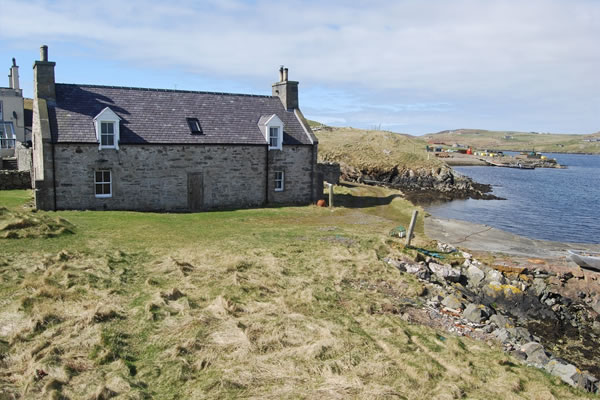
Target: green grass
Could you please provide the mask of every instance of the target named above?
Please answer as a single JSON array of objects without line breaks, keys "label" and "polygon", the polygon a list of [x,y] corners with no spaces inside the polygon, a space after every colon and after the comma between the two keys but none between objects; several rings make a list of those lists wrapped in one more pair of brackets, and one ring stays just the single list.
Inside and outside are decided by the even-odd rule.
[{"label": "green grass", "polygon": [[[390,228],[408,223],[413,207],[391,190],[357,185],[336,187],[336,208],[289,207],[188,214],[77,211],[33,212],[27,208],[29,192],[1,192],[0,206],[9,209],[0,218],[36,220],[36,224],[10,230],[28,230],[14,239],[0,239],[3,257],[0,261],[0,388],[24,398],[90,398],[103,392],[119,394],[119,398],[400,398],[550,398],[549,386],[557,399],[584,395],[563,385],[551,386],[552,379],[537,370],[519,366],[508,368],[500,348],[406,322],[389,310],[402,309],[406,298],[416,298],[423,290],[422,283],[380,261],[381,256],[402,256],[401,240],[387,237]],[[73,227],[73,233],[42,236],[48,221],[64,220]],[[416,244],[427,246],[420,220]],[[39,379],[34,371],[43,369],[49,376]]]}]

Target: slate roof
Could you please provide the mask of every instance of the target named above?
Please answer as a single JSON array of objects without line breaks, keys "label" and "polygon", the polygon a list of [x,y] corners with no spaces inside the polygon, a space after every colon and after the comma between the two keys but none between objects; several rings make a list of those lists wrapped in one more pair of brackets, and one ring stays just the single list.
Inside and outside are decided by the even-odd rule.
[{"label": "slate roof", "polygon": [[[55,143],[97,143],[93,120],[105,107],[109,107],[121,118],[120,133],[120,144],[267,144],[266,140],[259,128],[258,123],[262,116],[276,114],[284,123],[283,145],[302,144],[313,144],[294,112],[286,111],[278,97],[250,95],[172,90],[70,84],[56,84],[56,106],[49,106],[49,114],[52,138]],[[198,118],[204,134],[191,134],[186,118]]]}]

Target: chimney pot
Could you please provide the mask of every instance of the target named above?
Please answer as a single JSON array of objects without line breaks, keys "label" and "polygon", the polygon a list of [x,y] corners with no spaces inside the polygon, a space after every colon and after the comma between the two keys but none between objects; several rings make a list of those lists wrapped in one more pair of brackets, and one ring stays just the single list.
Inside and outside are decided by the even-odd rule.
[{"label": "chimney pot", "polygon": [[16,64],[16,60],[13,56],[12,61],[12,66],[14,67],[18,66]]},{"label": "chimney pot", "polygon": [[284,68],[283,71],[283,81],[287,82],[288,80],[288,68]]},{"label": "chimney pot", "polygon": [[282,65],[279,70],[279,82],[283,82],[283,72],[284,68],[283,65]]},{"label": "chimney pot", "polygon": [[48,61],[48,46],[46,45],[44,45],[40,47],[40,55],[41,61],[46,62]]}]

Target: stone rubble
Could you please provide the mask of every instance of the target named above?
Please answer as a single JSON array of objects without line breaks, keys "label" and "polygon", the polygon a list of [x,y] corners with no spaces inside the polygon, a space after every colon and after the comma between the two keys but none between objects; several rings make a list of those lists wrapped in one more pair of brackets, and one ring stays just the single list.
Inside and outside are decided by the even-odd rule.
[{"label": "stone rubble", "polygon": [[[401,259],[385,258],[384,262],[395,267],[400,271],[413,275],[425,283],[427,300],[424,306],[428,318],[438,326],[458,335],[466,335],[483,340],[494,339],[502,343],[504,350],[528,365],[543,369],[568,384],[595,393],[600,393],[600,382],[591,374],[560,358],[554,356],[525,326],[532,322],[550,320],[563,321],[573,327],[584,326],[591,331],[600,332],[600,300],[592,300],[585,293],[574,299],[563,297],[552,289],[553,284],[562,285],[575,276],[571,273],[558,274],[538,268],[531,272],[522,267],[488,266],[474,259],[470,253],[458,252],[466,260],[459,266],[442,263],[438,260],[418,254],[414,260],[406,258]],[[439,242],[438,250],[447,253],[457,250],[451,246]],[[408,314],[403,314],[402,319],[409,320]]]}]

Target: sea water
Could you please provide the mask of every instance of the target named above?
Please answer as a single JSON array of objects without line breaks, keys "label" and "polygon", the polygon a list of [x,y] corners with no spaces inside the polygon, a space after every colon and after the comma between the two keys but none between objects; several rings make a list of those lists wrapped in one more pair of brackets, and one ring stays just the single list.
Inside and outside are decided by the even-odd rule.
[{"label": "sea water", "polygon": [[477,182],[491,184],[494,194],[507,200],[457,200],[447,203],[430,205],[425,209],[432,215],[484,224],[530,238],[564,242],[587,243],[600,243],[600,155],[546,154],[550,158],[556,158],[559,164],[566,165],[568,169],[558,169],[538,168],[534,170],[528,170],[494,167],[454,167],[456,171],[473,179]]}]

